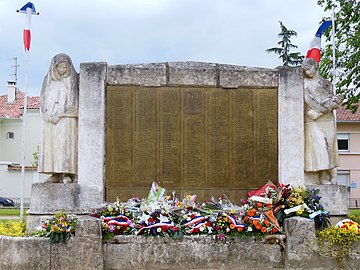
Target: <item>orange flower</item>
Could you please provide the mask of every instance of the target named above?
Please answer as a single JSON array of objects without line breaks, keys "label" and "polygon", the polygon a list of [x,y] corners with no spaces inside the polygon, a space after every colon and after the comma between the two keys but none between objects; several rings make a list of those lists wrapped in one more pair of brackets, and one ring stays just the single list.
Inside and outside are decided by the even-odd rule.
[{"label": "orange flower", "polygon": [[253,220],[253,223],[256,229],[260,230],[262,227],[258,220]]},{"label": "orange flower", "polygon": [[266,219],[265,218],[264,223],[267,227],[268,226],[270,225],[270,222]]},{"label": "orange flower", "polygon": [[239,232],[243,231],[243,227],[239,227],[237,228],[238,232]]},{"label": "orange flower", "polygon": [[259,208],[263,206],[264,205],[260,202],[257,202],[257,207],[259,207]]},{"label": "orange flower", "polygon": [[267,204],[268,209],[269,208],[272,208],[272,204],[268,203],[270,204]]},{"label": "orange flower", "polygon": [[247,217],[246,215],[243,220],[245,222],[247,222],[249,219],[248,215]]},{"label": "orange flower", "polygon": [[230,229],[234,229],[235,227],[235,225],[234,224],[230,224]]},{"label": "orange flower", "polygon": [[261,227],[261,233],[265,233],[267,231],[266,227]]},{"label": "orange flower", "polygon": [[275,227],[273,228],[272,228],[271,232],[274,233],[276,233],[278,231]]},{"label": "orange flower", "polygon": [[255,215],[257,211],[257,209],[253,208],[255,209],[250,209],[247,214],[251,217],[255,216]]}]

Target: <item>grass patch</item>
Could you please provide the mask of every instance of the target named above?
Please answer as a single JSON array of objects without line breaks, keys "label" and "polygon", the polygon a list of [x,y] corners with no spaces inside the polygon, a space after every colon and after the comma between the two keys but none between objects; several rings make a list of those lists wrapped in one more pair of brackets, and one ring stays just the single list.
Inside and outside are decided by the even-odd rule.
[{"label": "grass patch", "polygon": [[[20,216],[20,209],[16,208],[0,208],[0,216]],[[26,217],[27,213],[25,212],[29,209],[24,209],[24,214]]]},{"label": "grass patch", "polygon": [[22,221],[12,220],[0,220],[0,235],[11,236],[25,236],[26,230],[26,221],[20,222]]},{"label": "grass patch", "polygon": [[360,209],[349,209],[350,214],[356,216],[360,217]]}]

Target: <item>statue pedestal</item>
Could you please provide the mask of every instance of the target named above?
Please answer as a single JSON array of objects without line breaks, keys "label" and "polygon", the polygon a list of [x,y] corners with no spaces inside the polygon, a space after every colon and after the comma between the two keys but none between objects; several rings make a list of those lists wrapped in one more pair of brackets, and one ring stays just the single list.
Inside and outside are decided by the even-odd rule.
[{"label": "statue pedestal", "polygon": [[29,214],[40,214],[42,215],[47,214],[51,215],[58,211],[63,210],[67,212],[78,213],[85,212],[80,209],[80,185],[76,183],[65,184],[59,183],[36,183],[32,185],[32,194],[30,204]]},{"label": "statue pedestal", "polygon": [[53,216],[54,213],[63,210],[63,211],[78,215],[89,214],[92,208],[104,203],[102,193],[94,188],[80,185],[77,183],[62,184],[64,183],[36,183],[32,185],[32,192],[30,204],[29,215],[27,218],[27,232],[31,232],[36,231],[36,227],[40,226],[45,220]]},{"label": "statue pedestal", "polygon": [[307,189],[320,189],[319,195],[321,198],[320,202],[324,207],[325,211],[329,211],[331,216],[336,218],[336,216],[345,216],[349,213],[348,210],[348,192],[346,186],[338,185],[307,185]]}]

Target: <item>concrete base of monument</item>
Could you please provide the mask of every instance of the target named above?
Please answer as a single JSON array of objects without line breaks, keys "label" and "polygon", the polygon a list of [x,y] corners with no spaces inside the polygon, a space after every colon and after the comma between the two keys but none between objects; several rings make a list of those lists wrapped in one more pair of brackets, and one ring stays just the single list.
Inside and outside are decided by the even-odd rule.
[{"label": "concrete base of monument", "polygon": [[67,184],[57,183],[36,183],[32,185],[32,197],[31,195],[29,214],[53,214],[53,213],[61,210],[75,212],[80,212],[80,185],[76,183]]},{"label": "concrete base of monument", "polygon": [[[284,227],[285,235],[276,234],[261,238],[253,236],[233,238],[229,237],[221,241],[209,235],[186,236],[182,239],[173,239],[168,237],[160,238],[131,235],[123,236],[117,236],[107,241],[102,241],[102,220],[86,216],[78,218],[76,230],[76,235],[65,244],[51,243],[48,238],[32,237],[14,237],[0,236],[0,269],[73,269],[106,270],[143,269],[266,269],[339,269],[334,259],[318,251],[314,221],[300,217],[293,217],[285,219]],[[344,269],[359,269],[360,261],[360,241],[351,245],[349,257],[344,262]]]},{"label": "concrete base of monument", "polygon": [[80,214],[88,213],[93,207],[103,203],[103,196],[101,192],[94,188],[79,185],[78,183],[70,183],[66,184],[60,183],[36,183],[32,185],[32,194],[30,204],[29,214],[52,214],[55,212],[62,210],[73,213]]},{"label": "concrete base of monument", "polygon": [[330,212],[331,217],[335,218],[337,217],[342,218],[349,214],[348,207],[348,192],[346,186],[328,184],[330,185],[307,185],[307,188],[312,189],[319,189],[319,196],[321,196],[321,203],[324,207],[324,209]]},{"label": "concrete base of monument", "polygon": [[77,215],[84,215],[90,213],[91,209],[103,203],[103,195],[95,189],[92,189],[88,187],[84,187],[76,183],[62,184],[64,183],[36,183],[32,185],[32,194],[27,219],[27,232],[32,232],[36,231],[36,227],[40,226],[45,220],[53,216],[54,213],[62,210]]}]

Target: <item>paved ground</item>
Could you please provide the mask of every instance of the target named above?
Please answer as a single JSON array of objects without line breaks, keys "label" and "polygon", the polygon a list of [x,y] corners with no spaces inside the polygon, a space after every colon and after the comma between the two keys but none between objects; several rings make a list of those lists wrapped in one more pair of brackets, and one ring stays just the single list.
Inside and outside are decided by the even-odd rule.
[{"label": "paved ground", "polygon": [[21,218],[18,216],[4,216],[0,215],[0,219],[7,219],[16,220]]}]

